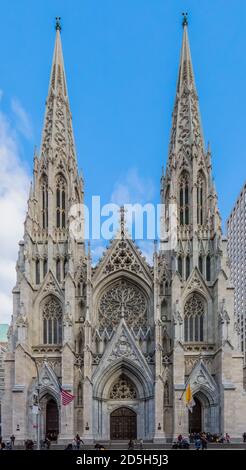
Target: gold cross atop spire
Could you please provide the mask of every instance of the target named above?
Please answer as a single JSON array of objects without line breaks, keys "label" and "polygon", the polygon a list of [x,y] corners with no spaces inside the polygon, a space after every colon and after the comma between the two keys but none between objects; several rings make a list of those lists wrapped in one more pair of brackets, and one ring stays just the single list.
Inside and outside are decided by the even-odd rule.
[{"label": "gold cross atop spire", "polygon": [[59,30],[57,31],[61,31],[61,21],[60,23],[61,17],[56,17],[56,23],[55,27],[56,31]]},{"label": "gold cross atop spire", "polygon": [[188,14],[187,12],[183,13],[185,12],[182,13],[183,17],[182,26],[185,27],[183,26],[188,26]]}]

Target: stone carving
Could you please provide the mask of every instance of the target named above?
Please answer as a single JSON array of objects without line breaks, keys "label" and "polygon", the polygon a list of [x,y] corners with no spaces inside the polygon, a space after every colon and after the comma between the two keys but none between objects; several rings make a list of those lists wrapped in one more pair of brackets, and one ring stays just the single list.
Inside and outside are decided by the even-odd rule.
[{"label": "stone carving", "polygon": [[179,302],[177,299],[176,302],[173,314],[174,323],[176,324],[180,324],[180,326],[183,322],[183,321],[180,310],[179,309]]},{"label": "stone carving", "polygon": [[102,296],[99,305],[99,316],[100,328],[110,327],[108,326],[114,327],[118,324],[121,317],[124,317],[129,326],[134,327],[146,327],[147,323],[147,299],[141,290],[136,286],[124,280],[120,280],[107,290]]},{"label": "stone carving", "polygon": [[111,362],[123,357],[131,360],[135,362],[136,363],[140,362],[139,361],[137,356],[133,350],[131,344],[130,344],[126,335],[123,331],[116,345],[113,348],[108,360]]},{"label": "stone carving", "polygon": [[43,289],[43,292],[52,293],[56,293],[60,294],[60,291],[54,279],[50,276],[47,280],[45,285]]},{"label": "stone carving", "polygon": [[141,265],[125,240],[120,240],[117,245],[115,249],[111,255],[109,260],[104,268],[103,273],[108,274],[120,270],[126,270],[131,271],[138,274],[143,273]]},{"label": "stone carving", "polygon": [[224,323],[229,324],[230,322],[230,318],[228,313],[225,307],[225,299],[223,299],[221,303],[221,305],[219,313],[219,323]]},{"label": "stone carving", "polygon": [[66,307],[65,314],[63,320],[63,325],[67,327],[71,327],[73,324],[73,320],[71,312],[70,302],[69,301],[66,303]]},{"label": "stone carving", "polygon": [[121,400],[127,400],[136,399],[137,397],[137,393],[134,385],[123,373],[119,378],[117,382],[115,383],[111,389],[110,394],[110,399]]},{"label": "stone carving", "polygon": [[195,273],[192,278],[187,288],[190,290],[193,289],[202,289],[202,283],[198,275],[196,274],[198,273]]}]

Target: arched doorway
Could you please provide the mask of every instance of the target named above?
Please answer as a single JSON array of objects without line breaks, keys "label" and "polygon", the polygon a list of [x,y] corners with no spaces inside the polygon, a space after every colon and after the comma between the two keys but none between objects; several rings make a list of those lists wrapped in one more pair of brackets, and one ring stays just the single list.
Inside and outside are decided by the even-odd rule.
[{"label": "arched doorway", "polygon": [[110,440],[122,440],[137,439],[137,417],[136,413],[132,410],[126,407],[121,407],[112,412],[110,416]]},{"label": "arched doorway", "polygon": [[59,416],[58,407],[56,401],[52,398],[51,398],[47,401],[46,410],[46,434],[49,439],[53,441],[56,441],[59,433]]},{"label": "arched doorway", "polygon": [[192,413],[190,410],[189,413],[189,432],[192,433],[200,433],[202,430],[202,406],[200,400],[198,400],[195,396],[194,399],[195,404],[192,409]]}]

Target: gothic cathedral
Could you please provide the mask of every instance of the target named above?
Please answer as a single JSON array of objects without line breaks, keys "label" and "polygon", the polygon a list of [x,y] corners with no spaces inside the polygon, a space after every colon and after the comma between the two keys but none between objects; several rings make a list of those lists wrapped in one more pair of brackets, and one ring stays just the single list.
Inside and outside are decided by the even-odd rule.
[{"label": "gothic cathedral", "polygon": [[[177,247],[172,250],[166,249],[169,239],[163,239],[154,254],[152,267],[148,264],[135,244],[127,235],[122,217],[118,235],[109,245],[102,259],[93,268],[90,253],[83,240],[77,241],[71,237],[68,227],[71,220],[69,210],[73,204],[83,203],[85,185],[78,173],[72,123],[62,51],[59,22],[56,28],[56,37],[40,153],[34,156],[33,183],[30,190],[23,240],[19,244],[16,285],[13,290],[13,312],[5,365],[5,390],[3,410],[3,433],[6,439],[14,432],[17,441],[36,438],[35,417],[32,404],[36,392],[39,396],[40,412],[40,439],[47,435],[61,443],[69,442],[78,432],[85,443],[135,438],[158,442],[168,442],[175,436],[193,431],[220,433],[228,432],[232,438],[241,437],[246,425],[246,396],[243,387],[243,356],[239,351],[237,326],[233,310],[233,288],[230,282],[227,255],[227,242],[222,233],[216,193],[212,177],[210,149],[205,150],[186,23],[184,19],[182,46],[167,167],[161,178],[161,203],[176,204],[178,208]],[[184,393],[188,383],[191,387],[194,401],[193,414],[185,408]],[[76,396],[68,406],[62,406],[60,387]],[[167,214],[163,222],[167,227],[169,222]]]}]

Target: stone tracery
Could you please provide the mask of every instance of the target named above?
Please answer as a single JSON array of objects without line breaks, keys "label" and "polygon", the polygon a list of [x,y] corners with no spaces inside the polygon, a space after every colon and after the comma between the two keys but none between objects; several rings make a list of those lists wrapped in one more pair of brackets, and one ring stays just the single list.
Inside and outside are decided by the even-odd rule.
[{"label": "stone tracery", "polygon": [[110,399],[124,400],[131,399],[136,399],[137,397],[137,393],[134,384],[123,374],[121,374],[117,381],[113,386],[110,391]]},{"label": "stone tracery", "polygon": [[147,300],[141,289],[125,280],[120,280],[108,289],[102,296],[99,305],[99,317],[100,327],[115,327],[119,322],[121,317],[124,317],[129,326],[134,327],[146,327],[147,321]]}]

